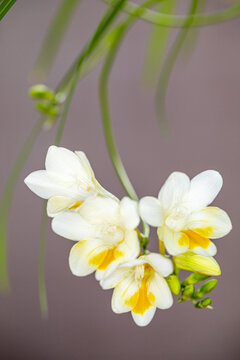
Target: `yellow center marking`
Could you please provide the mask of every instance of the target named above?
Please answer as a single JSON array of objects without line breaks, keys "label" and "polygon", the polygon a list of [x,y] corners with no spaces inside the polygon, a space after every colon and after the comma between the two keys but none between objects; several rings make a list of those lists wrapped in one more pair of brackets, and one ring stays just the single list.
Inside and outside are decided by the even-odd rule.
[{"label": "yellow center marking", "polygon": [[148,291],[148,284],[150,279],[153,274],[154,270],[153,269],[150,265],[146,264],[144,264],[144,277],[142,278],[140,286],[138,290],[126,303],[131,306],[132,310],[134,313],[142,315],[151,307],[155,300],[155,297],[153,293],[149,292]]},{"label": "yellow center marking", "polygon": [[[210,244],[210,240],[206,237],[204,235],[205,235],[204,230],[205,229],[194,229],[194,231],[192,230],[187,230],[181,231],[188,237],[189,241],[189,249],[192,250],[196,247],[200,247],[206,249],[208,248]],[[179,244],[182,245],[180,242],[185,241],[187,240],[183,237],[182,236],[179,240]],[[202,235],[198,232],[201,232],[198,230],[202,230]],[[206,231],[206,233],[210,233],[208,232]]]},{"label": "yellow center marking", "polygon": [[81,204],[82,206],[83,201],[77,201],[70,207],[69,208],[70,210],[78,208]]},{"label": "yellow center marking", "polygon": [[118,258],[123,255],[122,252],[119,251],[115,245],[113,248],[106,250],[103,251],[97,255],[91,258],[89,262],[90,265],[94,265],[100,270],[104,270],[114,261]]}]

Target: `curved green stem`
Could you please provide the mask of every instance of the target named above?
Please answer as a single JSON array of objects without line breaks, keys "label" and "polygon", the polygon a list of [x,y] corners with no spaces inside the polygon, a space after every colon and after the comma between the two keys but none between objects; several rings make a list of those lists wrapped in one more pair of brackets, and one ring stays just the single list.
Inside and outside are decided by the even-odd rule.
[{"label": "curved green stem", "polygon": [[168,87],[170,77],[178,56],[186,38],[189,29],[193,20],[194,13],[196,12],[199,0],[192,0],[189,11],[188,15],[186,18],[185,26],[180,30],[178,35],[172,46],[166,59],[161,70],[157,87],[156,98],[156,106],[159,124],[162,126],[162,130],[167,130],[167,118],[165,109],[166,99],[166,95]]},{"label": "curved green stem", "polygon": [[[235,18],[240,15],[240,6],[239,1],[227,9],[223,11],[218,12],[205,15],[203,14],[197,14],[192,17],[191,27],[197,27],[211,25],[227,21]],[[142,13],[138,15],[140,18],[148,22],[165,27],[172,27],[177,28],[185,26],[185,22],[187,18],[184,16],[176,16],[160,13],[154,11],[149,9],[145,9]],[[123,8],[124,11],[128,13],[133,15],[140,6],[128,1]],[[103,0],[105,3],[112,4],[112,0]]]},{"label": "curved green stem", "polygon": [[[123,21],[119,26],[119,30],[115,40],[111,49],[104,63],[100,77],[99,84],[99,93],[100,103],[102,115],[102,119],[104,134],[106,142],[110,157],[116,172],[120,181],[128,196],[134,200],[138,200],[138,197],[125,169],[119,154],[117,148],[114,137],[110,113],[110,110],[108,98],[108,83],[111,70],[114,63],[117,52],[120,46],[122,40],[126,32],[136,19],[132,16]],[[141,238],[143,250],[145,253],[148,241],[149,231],[149,227],[146,223],[142,221],[143,231]],[[143,11],[145,6],[150,6],[157,2],[153,0],[151,1],[147,1],[143,4],[137,10],[133,15],[136,16],[142,11]]]},{"label": "curved green stem", "polygon": [[[63,133],[68,114],[74,93],[79,77],[84,60],[89,56],[94,49],[99,40],[102,33],[110,24],[113,20],[117,14],[116,8],[109,13],[108,10],[104,16],[92,38],[89,44],[81,54],[75,66],[71,75],[71,84],[70,84],[67,97],[59,124],[55,140],[55,144],[57,147],[60,143]],[[42,218],[40,242],[39,263],[38,276],[39,292],[39,296],[41,312],[43,316],[47,316],[48,310],[48,305],[46,288],[45,281],[45,252],[47,232],[47,223],[46,202],[44,202],[44,208]],[[120,0],[117,4],[122,4],[124,0]],[[118,7],[118,11],[121,9]]]}]

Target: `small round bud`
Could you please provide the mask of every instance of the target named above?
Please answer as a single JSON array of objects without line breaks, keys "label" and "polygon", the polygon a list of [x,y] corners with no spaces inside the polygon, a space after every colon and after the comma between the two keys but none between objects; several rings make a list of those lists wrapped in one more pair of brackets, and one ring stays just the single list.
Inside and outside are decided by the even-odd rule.
[{"label": "small round bud", "polygon": [[195,306],[197,308],[211,308],[212,299],[210,298],[206,298],[196,303]]},{"label": "small round bud", "polygon": [[196,291],[193,296],[194,299],[200,299],[206,294],[212,291],[216,286],[218,281],[216,279],[212,279],[207,282]]},{"label": "small round bud", "polygon": [[179,280],[178,276],[174,275],[176,274],[173,274],[169,275],[166,279],[168,284],[171,291],[174,295],[179,295],[181,288],[180,280]]},{"label": "small round bud", "polygon": [[46,86],[42,84],[32,86],[29,90],[29,96],[33,98],[40,99],[48,100],[50,101],[54,101],[55,99],[55,95],[53,91]]},{"label": "small round bud", "polygon": [[36,107],[41,113],[54,117],[58,115],[59,115],[59,109],[58,107],[53,105],[49,103],[36,103]]},{"label": "small round bud", "polygon": [[182,282],[182,286],[185,286],[190,284],[194,284],[205,280],[209,278],[209,276],[207,275],[196,273],[194,273],[192,274]]}]

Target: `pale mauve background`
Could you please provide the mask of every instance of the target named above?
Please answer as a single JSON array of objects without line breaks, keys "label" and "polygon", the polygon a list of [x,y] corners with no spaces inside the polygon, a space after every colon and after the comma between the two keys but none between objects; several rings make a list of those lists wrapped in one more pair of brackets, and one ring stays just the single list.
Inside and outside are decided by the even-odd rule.
[{"label": "pale mauve background", "polygon": [[[217,241],[218,249],[217,260],[221,263],[222,275],[213,296],[214,311],[202,311],[194,309],[190,303],[175,305],[168,311],[157,311],[152,323],[147,328],[139,328],[133,323],[130,314],[119,315],[113,314],[110,305],[111,291],[103,291],[93,277],[79,278],[73,276],[68,267],[68,254],[73,243],[54,234],[49,229],[46,263],[46,278],[49,301],[49,320],[42,320],[38,303],[37,270],[41,205],[41,200],[31,193],[23,183],[24,177],[33,170],[43,168],[47,147],[54,142],[55,129],[41,135],[23,171],[15,193],[10,220],[9,233],[9,263],[12,288],[9,296],[0,295],[0,358],[4,360],[93,359],[149,359],[153,360],[196,359],[236,360],[240,358],[239,263],[239,193],[240,75],[239,71],[240,57],[240,19],[201,30],[196,51],[189,61],[179,61],[173,73],[169,89],[167,103],[172,132],[168,138],[161,136],[154,112],[154,91],[142,86],[141,73],[150,26],[140,21],[132,30],[122,46],[111,76],[110,93],[112,115],[117,143],[123,160],[139,195],[156,195],[161,185],[170,173],[175,170],[186,171],[191,177],[206,169],[218,169],[224,177],[224,186],[214,204],[223,208],[230,214],[234,228],[230,235]],[[30,83],[28,78],[48,26],[60,0],[45,1],[23,0],[16,3],[5,19],[0,23],[0,111],[1,117],[0,146],[1,190],[27,134],[38,116],[27,94]],[[98,98],[98,68],[78,86],[71,108],[62,141],[62,145],[71,149],[85,151],[94,168],[98,180],[108,189],[121,198],[124,192],[114,172],[104,143]],[[51,87],[55,85],[91,34],[105,7],[100,0],[85,0],[76,12],[48,82]],[[156,236],[153,229],[150,249],[156,249]],[[219,8],[218,1],[210,1],[209,9]]]}]

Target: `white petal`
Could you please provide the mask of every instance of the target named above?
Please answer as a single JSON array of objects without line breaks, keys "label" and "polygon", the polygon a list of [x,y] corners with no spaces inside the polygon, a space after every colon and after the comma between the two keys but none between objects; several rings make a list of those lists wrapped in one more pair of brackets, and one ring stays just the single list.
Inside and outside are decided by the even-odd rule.
[{"label": "white petal", "polygon": [[41,198],[48,199],[53,196],[58,195],[65,195],[67,191],[66,190],[63,186],[59,185],[54,179],[50,178],[45,170],[39,170],[33,172],[26,177],[24,181],[31,191],[32,191]]},{"label": "white petal", "polygon": [[160,201],[161,205],[164,209],[166,211],[177,205],[181,201],[183,197],[188,191],[190,187],[190,181],[189,177],[185,174],[181,172],[173,172],[168,178],[165,183],[161,189],[159,193],[158,198]]},{"label": "white petal", "polygon": [[91,259],[99,255],[103,254],[103,260],[104,258],[104,251],[108,249],[104,245],[101,240],[97,239],[91,239],[85,240],[79,242],[73,246],[70,252],[69,259],[69,265],[71,270],[74,275],[79,276],[85,276],[90,274],[96,270],[97,266],[94,262],[91,262]]},{"label": "white petal", "polygon": [[142,198],[139,203],[139,209],[140,215],[143,220],[150,225],[155,227],[160,226],[163,224],[163,215],[161,207],[159,200],[153,197],[148,196],[143,198]]},{"label": "white petal", "polygon": [[55,233],[68,239],[77,241],[84,240],[90,237],[94,234],[94,230],[89,223],[88,223],[77,213],[65,212],[58,215],[53,219],[52,224],[52,228]]},{"label": "white petal", "polygon": [[171,260],[165,257],[160,254],[156,253],[151,253],[147,255],[145,255],[140,257],[140,259],[143,259],[149,264],[160,274],[164,277],[166,277],[172,273],[173,271],[173,265]]},{"label": "white petal", "polygon": [[140,251],[139,241],[137,235],[136,231],[132,230],[127,230],[125,233],[125,237],[123,241],[118,246],[118,250],[123,254],[121,262],[124,261],[129,261],[134,259],[139,255]]},{"label": "white petal", "polygon": [[80,162],[86,173],[90,177],[94,177],[94,173],[91,166],[89,161],[86,156],[84,152],[80,151],[75,151],[75,153],[80,160]]},{"label": "white petal", "polygon": [[54,196],[49,199],[47,203],[47,210],[48,216],[53,217],[66,210],[72,205],[73,205],[74,202],[72,198],[63,196]]},{"label": "white petal", "polygon": [[58,174],[63,177],[74,177],[78,176],[88,178],[88,173],[87,175],[84,167],[83,167],[79,158],[75,153],[65,148],[61,147],[54,146],[50,146],[47,153],[45,164],[47,171],[52,172]]},{"label": "white petal", "polygon": [[129,269],[118,267],[117,268],[107,276],[103,278],[100,282],[101,287],[104,289],[108,289],[116,287],[119,283],[122,280],[127,277],[127,275],[129,271]]},{"label": "white petal", "polygon": [[196,247],[193,248],[195,249],[192,249],[193,252],[199,255],[204,256],[215,256],[217,252],[217,249],[214,243],[210,241],[208,248]]},{"label": "white petal", "polygon": [[[118,313],[122,313],[130,311],[132,307],[132,304],[130,304],[130,300],[137,291],[138,293],[138,284],[133,275],[130,275],[124,279],[115,287],[112,298],[112,308],[113,312]],[[137,297],[136,300],[137,302]]]},{"label": "white petal", "polygon": [[173,303],[173,300],[171,292],[165,279],[157,273],[154,273],[154,274],[149,281],[148,286],[148,292],[152,293],[155,297],[155,300],[153,305],[161,309],[167,309],[171,307]]},{"label": "white petal", "polygon": [[164,227],[158,228],[158,235],[160,240],[163,241],[167,250],[170,255],[176,255],[184,252],[188,250],[189,245],[188,243],[188,239],[185,234],[178,232],[170,230],[167,226],[162,226]]},{"label": "white petal", "polygon": [[143,315],[132,312],[132,316],[135,323],[139,326],[144,327],[142,326],[146,326],[150,323],[154,316],[156,309],[156,307],[150,307],[149,309],[145,311]]},{"label": "white petal", "polygon": [[134,201],[127,197],[124,197],[120,202],[120,209],[119,207],[120,212],[120,216],[122,221],[125,228],[129,229],[133,229],[137,227],[139,223],[140,220],[138,212],[138,205],[136,201]]},{"label": "white petal", "polygon": [[138,239],[136,231],[132,230],[127,230],[125,234],[125,238],[124,239],[117,247],[117,254],[119,254],[115,261],[112,262],[106,269],[102,270],[97,270],[96,275],[95,273],[96,280],[100,281],[101,280],[106,276],[116,269],[116,267],[120,264],[135,258],[139,255],[140,251],[140,248]]},{"label": "white petal", "polygon": [[217,207],[207,207],[199,211],[196,211],[191,214],[188,219],[187,227],[195,231],[201,235],[211,239],[215,239],[220,238],[226,235],[231,231],[232,227],[231,221],[229,217],[226,212],[221,209]]},{"label": "white petal", "polygon": [[223,183],[222,176],[217,171],[213,170],[208,170],[201,173],[194,177],[191,181],[190,189],[187,195],[185,196],[184,201],[190,206],[192,210],[199,210],[209,205],[215,198],[218,194],[221,189]]},{"label": "white petal", "polygon": [[116,224],[120,222],[119,213],[119,201],[115,200],[111,198],[105,198],[97,196],[95,197],[89,197],[84,203],[79,210],[79,212],[84,219],[91,223],[96,224],[106,223],[111,224]]}]

